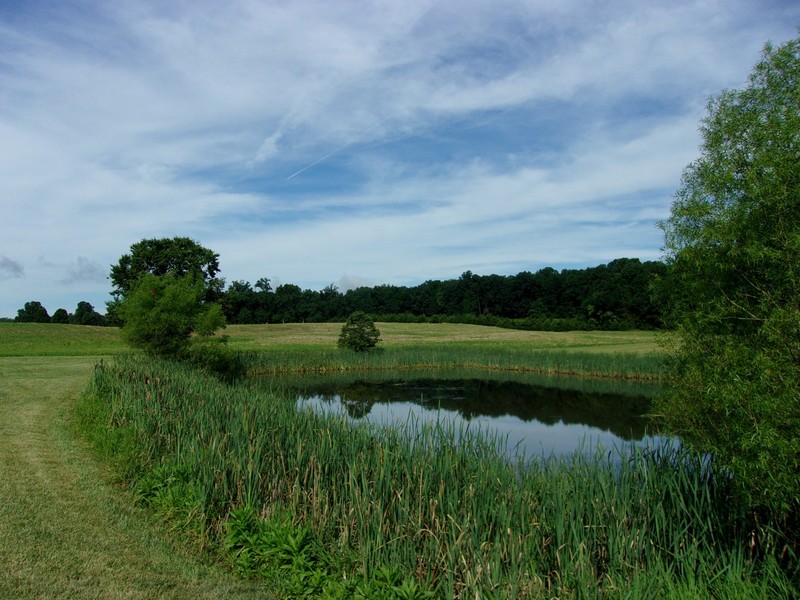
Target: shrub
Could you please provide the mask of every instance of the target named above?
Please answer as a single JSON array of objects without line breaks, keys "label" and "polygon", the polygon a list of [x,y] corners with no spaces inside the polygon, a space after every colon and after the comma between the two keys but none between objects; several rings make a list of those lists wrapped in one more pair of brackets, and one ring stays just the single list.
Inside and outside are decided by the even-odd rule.
[{"label": "shrub", "polygon": [[343,326],[338,341],[339,348],[347,348],[359,352],[367,351],[375,347],[380,339],[380,333],[370,316],[360,310],[352,313]]}]

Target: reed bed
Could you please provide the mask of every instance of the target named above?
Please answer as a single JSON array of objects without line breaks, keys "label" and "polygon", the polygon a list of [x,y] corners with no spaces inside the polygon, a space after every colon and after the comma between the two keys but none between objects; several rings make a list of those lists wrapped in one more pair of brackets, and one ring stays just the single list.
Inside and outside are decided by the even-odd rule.
[{"label": "reed bed", "polygon": [[429,343],[422,345],[409,345],[389,348],[379,351],[357,353],[322,347],[283,348],[267,351],[240,353],[248,373],[255,375],[320,372],[421,369],[461,369],[503,371],[549,375],[579,375],[585,377],[597,377],[657,381],[662,378],[663,355],[656,354],[597,352],[517,347],[488,346],[484,344],[444,344]]},{"label": "reed bed", "polygon": [[[597,449],[563,460],[521,460],[511,465],[502,455],[499,441],[474,430],[457,430],[446,424],[425,425],[411,422],[399,430],[379,431],[296,409],[294,403],[243,383],[230,386],[180,365],[128,354],[98,368],[82,406],[83,421],[143,499],[205,542],[224,543],[237,567],[245,573],[279,572],[283,582],[294,581],[290,596],[353,597],[379,597],[369,582],[392,580],[397,597],[488,598],[679,597],[789,597],[795,590],[791,579],[768,557],[750,556],[746,542],[745,515],[738,509],[727,478],[716,475],[711,464],[681,449]],[[272,549],[265,549],[277,535],[282,541]]]}]

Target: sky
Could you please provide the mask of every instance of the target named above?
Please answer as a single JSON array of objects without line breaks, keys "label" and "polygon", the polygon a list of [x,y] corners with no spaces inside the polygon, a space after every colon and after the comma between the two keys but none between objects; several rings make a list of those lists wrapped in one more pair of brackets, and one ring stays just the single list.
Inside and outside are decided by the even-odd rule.
[{"label": "sky", "polygon": [[800,2],[760,0],[402,0],[369,1],[249,0],[0,0],[0,317],[11,317],[30,300],[40,301],[51,313],[87,300],[102,314],[110,297],[109,269],[141,239],[187,236],[220,255],[221,274],[228,283],[269,278],[274,286],[291,283],[310,290],[335,285],[342,291],[361,285],[416,285],[428,279],[455,279],[468,270],[481,275],[594,266],[622,257],[659,260],[663,236],[656,223],[667,216],[684,168],[699,155],[699,126],[709,98],[726,88],[743,88],[767,41],[779,44],[800,35]]}]

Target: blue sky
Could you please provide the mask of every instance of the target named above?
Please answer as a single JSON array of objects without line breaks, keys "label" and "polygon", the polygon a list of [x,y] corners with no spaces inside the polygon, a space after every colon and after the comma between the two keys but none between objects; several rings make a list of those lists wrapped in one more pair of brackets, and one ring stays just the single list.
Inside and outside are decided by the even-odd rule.
[{"label": "blue sky", "polygon": [[698,155],[698,126],[709,97],[725,88],[742,87],[767,40],[778,44],[799,35],[800,7],[796,2],[722,0],[625,2],[506,0],[337,2],[236,0],[27,1],[0,1],[0,316],[13,316],[28,300],[40,300],[51,313],[87,300],[102,312],[109,293],[108,270],[131,245],[145,238],[188,236],[218,253],[226,281],[269,279],[313,289],[383,284],[413,285],[428,279],[455,279],[463,272],[512,274],[525,270],[593,266],[621,257],[660,258],[661,236],[655,221],[666,217],[683,168]]}]

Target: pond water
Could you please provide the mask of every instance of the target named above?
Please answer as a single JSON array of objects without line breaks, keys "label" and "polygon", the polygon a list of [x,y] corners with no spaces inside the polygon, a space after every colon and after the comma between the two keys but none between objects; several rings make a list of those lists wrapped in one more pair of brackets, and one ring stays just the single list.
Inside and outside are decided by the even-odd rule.
[{"label": "pond water", "polygon": [[444,373],[436,372],[400,376],[396,373],[341,377],[322,377],[287,380],[283,383],[296,394],[298,407],[342,416],[352,421],[391,427],[411,421],[419,423],[450,422],[458,429],[468,427],[501,436],[509,456],[523,454],[527,457],[573,454],[576,450],[591,451],[600,443],[606,450],[631,442],[645,446],[659,446],[665,442],[648,418],[652,397],[658,390],[657,386],[571,378],[552,378],[507,375],[501,379],[467,372]]}]

